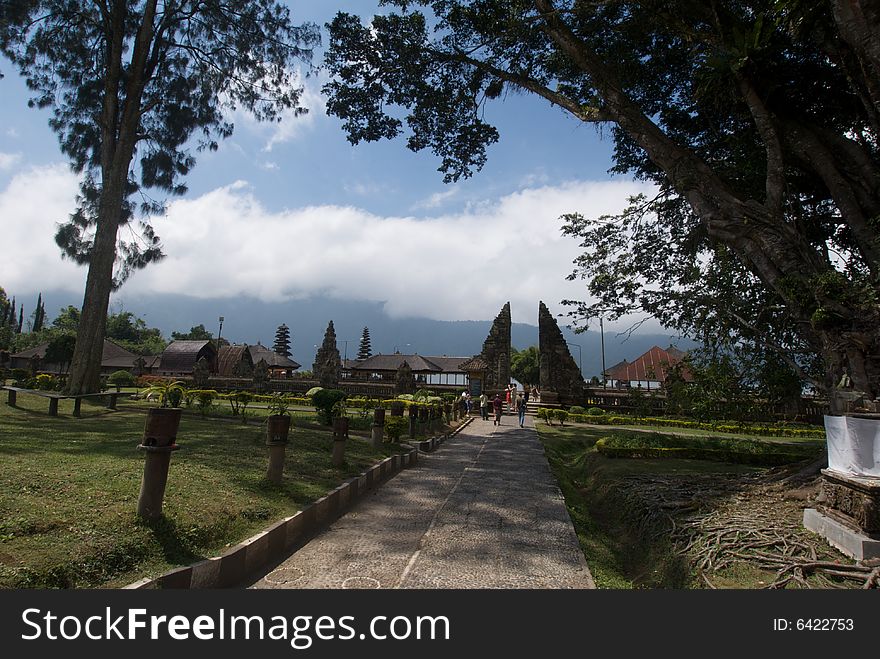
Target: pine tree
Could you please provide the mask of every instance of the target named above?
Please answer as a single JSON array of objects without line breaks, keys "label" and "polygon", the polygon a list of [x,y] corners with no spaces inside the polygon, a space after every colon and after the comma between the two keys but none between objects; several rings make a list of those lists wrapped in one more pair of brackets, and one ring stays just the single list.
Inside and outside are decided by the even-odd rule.
[{"label": "pine tree", "polygon": [[32,332],[39,332],[43,327],[45,316],[45,311],[41,295],[41,292],[38,296],[37,304],[32,316]]},{"label": "pine tree", "polygon": [[14,327],[15,322],[16,308],[16,298],[13,296],[7,322],[11,326],[9,327]]},{"label": "pine tree", "polygon": [[363,333],[360,342],[357,358],[359,360],[365,360],[372,356],[370,334],[367,326],[363,327]]},{"label": "pine tree", "polygon": [[287,324],[283,324],[277,328],[273,347],[273,351],[277,354],[282,355],[289,358],[291,356],[290,333]]},{"label": "pine tree", "polygon": [[17,334],[21,334],[22,333],[23,325],[23,303],[20,308],[17,329]]}]

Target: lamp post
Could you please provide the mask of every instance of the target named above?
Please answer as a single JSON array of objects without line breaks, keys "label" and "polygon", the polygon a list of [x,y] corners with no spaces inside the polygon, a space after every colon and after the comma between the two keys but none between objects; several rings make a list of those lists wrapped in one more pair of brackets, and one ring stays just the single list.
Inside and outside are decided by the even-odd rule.
[{"label": "lamp post", "polygon": [[222,326],[224,321],[224,317],[219,315],[219,325],[217,341],[217,366],[216,371],[219,375],[219,365],[221,345]]}]

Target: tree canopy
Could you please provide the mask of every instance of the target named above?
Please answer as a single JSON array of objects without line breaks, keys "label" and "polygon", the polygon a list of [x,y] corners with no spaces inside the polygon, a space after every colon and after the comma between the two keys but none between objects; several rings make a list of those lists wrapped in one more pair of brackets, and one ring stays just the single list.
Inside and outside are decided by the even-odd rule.
[{"label": "tree canopy", "polygon": [[585,252],[572,276],[586,280],[593,302],[578,304],[575,317],[618,316],[640,309],[698,338],[713,337],[775,353],[792,370],[830,391],[845,370],[857,388],[874,397],[880,394],[880,307],[877,302],[880,249],[876,233],[880,214],[880,13],[866,5],[837,0],[682,1],[484,0],[387,0],[391,10],[367,23],[341,12],[330,25],[328,111],[340,118],[352,144],[406,134],[410,150],[430,149],[441,159],[440,170],[448,182],[472,175],[486,163],[487,149],[500,135],[484,118],[485,105],[514,91],[537,95],[580,121],[606,126],[615,146],[613,170],[654,183],[654,196],[635,199],[620,217],[584,218],[574,212],[564,218],[566,232],[582,241]]},{"label": "tree canopy", "polygon": [[522,350],[511,349],[510,368],[511,376],[525,386],[532,385],[537,385],[540,381],[540,358],[538,346],[531,346]]},{"label": "tree canopy", "polygon": [[[97,0],[43,0],[31,2],[3,2],[0,6],[0,49],[16,65],[33,93],[32,106],[53,108],[50,124],[74,170],[83,175],[78,206],[55,237],[66,255],[89,266],[81,323],[67,390],[74,393],[97,390],[102,341],[110,291],[121,284],[132,271],[162,257],[161,243],[148,222],[149,215],[162,211],[163,204],[145,194],[151,188],[167,194],[182,194],[186,189],[183,179],[195,164],[195,151],[217,148],[217,141],[233,132],[229,111],[239,108],[249,111],[259,120],[278,120],[284,110],[306,111],[298,105],[301,94],[294,65],[308,60],[320,37],[316,25],[294,26],[287,7],[273,0],[252,0],[230,4],[214,0],[104,2]],[[134,240],[118,240],[119,228],[134,223],[138,231]]]}]

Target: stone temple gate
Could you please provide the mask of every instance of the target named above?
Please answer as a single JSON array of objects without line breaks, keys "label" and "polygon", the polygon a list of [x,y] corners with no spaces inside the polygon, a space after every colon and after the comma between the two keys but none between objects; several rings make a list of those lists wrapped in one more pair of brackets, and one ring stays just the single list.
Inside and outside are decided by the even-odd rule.
[{"label": "stone temple gate", "polygon": [[[581,403],[584,396],[584,383],[579,367],[568,350],[568,346],[557,323],[543,302],[540,302],[538,319],[539,335],[540,375],[539,387],[542,402],[568,404]],[[508,301],[497,316],[484,343],[480,354],[461,364],[460,368],[468,373],[472,396],[485,391],[491,395],[504,389],[510,381],[511,323],[510,303]]]}]

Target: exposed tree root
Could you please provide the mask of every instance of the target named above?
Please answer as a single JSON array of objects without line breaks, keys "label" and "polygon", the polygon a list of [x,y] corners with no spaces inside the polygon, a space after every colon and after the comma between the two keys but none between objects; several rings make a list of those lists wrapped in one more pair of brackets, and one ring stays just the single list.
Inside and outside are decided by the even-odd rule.
[{"label": "exposed tree root", "polygon": [[687,558],[705,587],[717,588],[717,579],[724,570],[743,565],[774,573],[775,577],[765,588],[880,588],[880,565],[854,563],[832,548],[820,537],[806,530],[802,523],[804,501],[786,495],[795,482],[803,485],[809,470],[814,470],[802,492],[818,491],[818,481],[813,465],[795,473],[692,475],[685,476],[641,475],[624,478],[622,496],[638,498],[627,508],[642,511],[637,522],[639,531],[646,539],[661,534],[671,539],[676,551]]}]

